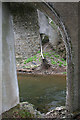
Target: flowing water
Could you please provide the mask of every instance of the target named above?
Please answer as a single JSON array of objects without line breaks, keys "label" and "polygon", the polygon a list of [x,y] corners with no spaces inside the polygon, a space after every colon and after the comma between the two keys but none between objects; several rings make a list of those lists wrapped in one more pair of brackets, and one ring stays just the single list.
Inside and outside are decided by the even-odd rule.
[{"label": "flowing water", "polygon": [[34,75],[22,74],[18,74],[19,89],[20,91],[20,100],[21,102],[25,101],[29,101],[27,102],[34,104],[35,108],[40,111],[42,112],[46,112],[45,113],[48,111],[49,111],[58,106],[62,106],[65,105],[66,87],[66,76],[64,75]]}]

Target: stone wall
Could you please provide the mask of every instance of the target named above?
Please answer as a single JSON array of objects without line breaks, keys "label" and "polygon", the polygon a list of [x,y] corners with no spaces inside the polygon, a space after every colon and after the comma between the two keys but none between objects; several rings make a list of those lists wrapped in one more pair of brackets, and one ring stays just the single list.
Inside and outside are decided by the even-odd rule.
[{"label": "stone wall", "polygon": [[28,57],[32,55],[37,53],[38,50],[40,50],[40,45],[39,30],[38,24],[37,11],[31,6],[29,5],[31,4],[25,3],[26,4],[22,3],[11,3],[11,11],[13,18],[13,22],[15,37],[15,45],[16,53],[16,57]]}]

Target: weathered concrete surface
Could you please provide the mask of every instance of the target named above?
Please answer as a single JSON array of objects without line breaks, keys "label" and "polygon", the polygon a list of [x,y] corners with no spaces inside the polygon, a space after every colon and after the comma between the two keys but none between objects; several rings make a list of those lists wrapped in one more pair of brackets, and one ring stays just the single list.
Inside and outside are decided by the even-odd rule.
[{"label": "weathered concrete surface", "polygon": [[9,9],[8,11],[6,4],[2,4],[2,112],[4,112],[8,110],[13,107],[19,103],[19,96],[18,85],[17,80],[16,67],[15,60],[14,45],[14,37],[12,24],[11,17],[9,13]]},{"label": "weathered concrete surface", "polygon": [[57,27],[56,29],[52,27],[49,23],[49,19],[45,16],[46,15],[41,12],[42,11],[37,10],[38,12],[38,18],[40,29],[39,28],[40,34],[44,34],[48,36],[49,38],[49,44],[50,42],[53,47],[57,46],[57,44],[59,40],[60,36],[59,38],[58,33]]},{"label": "weathered concrete surface", "polygon": [[[67,74],[67,102],[66,100],[67,108],[72,112],[74,112],[78,110],[79,109],[80,111],[80,98],[79,100],[80,94],[80,87],[79,82],[80,84],[79,80],[80,81],[78,77],[78,3],[54,3],[54,7],[59,14],[62,18],[64,22],[67,29],[68,34],[70,37],[71,44],[72,50],[71,49],[72,59],[71,58],[69,62],[69,58],[67,58],[68,63]],[[71,65],[72,63],[72,67]]]}]

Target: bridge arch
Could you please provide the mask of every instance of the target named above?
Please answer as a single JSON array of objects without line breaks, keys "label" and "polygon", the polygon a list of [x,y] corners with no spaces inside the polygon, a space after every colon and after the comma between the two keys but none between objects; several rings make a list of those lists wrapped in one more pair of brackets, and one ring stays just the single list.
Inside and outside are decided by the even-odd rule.
[{"label": "bridge arch", "polygon": [[73,107],[72,103],[73,105],[73,100],[72,102],[73,96],[73,92],[71,91],[74,91],[72,87],[73,82],[71,85],[70,83],[73,78],[74,70],[74,64],[72,58],[72,46],[71,39],[66,28],[62,19],[59,14],[60,13],[57,13],[55,9],[52,5],[52,4],[44,2],[40,3],[33,3],[35,7],[41,11],[45,14],[49,16],[55,23],[58,27],[58,29],[59,29],[61,34],[63,38],[64,43],[66,48],[66,52],[67,66],[67,76],[66,80],[67,78],[66,89],[66,107],[69,111],[73,112],[74,111],[72,105]]}]

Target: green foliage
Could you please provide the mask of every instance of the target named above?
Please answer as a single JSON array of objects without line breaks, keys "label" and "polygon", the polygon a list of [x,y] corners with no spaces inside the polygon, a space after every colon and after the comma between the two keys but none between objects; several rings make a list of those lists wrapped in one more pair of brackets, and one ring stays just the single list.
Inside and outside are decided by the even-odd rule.
[{"label": "green foliage", "polygon": [[62,61],[65,61],[64,58],[61,58]]},{"label": "green foliage", "polygon": [[43,53],[43,56],[46,57],[46,53]]},{"label": "green foliage", "polygon": [[47,52],[45,53],[44,51],[43,55],[44,57],[48,56],[49,58],[51,55],[51,54]]},{"label": "green foliage", "polygon": [[63,62],[59,61],[60,64],[63,64]]},{"label": "green foliage", "polygon": [[57,62],[56,62],[52,60],[51,63],[55,65],[57,65]]},{"label": "green foliage", "polygon": [[32,57],[28,58],[28,59],[24,61],[24,64],[28,63],[33,61],[33,57]]},{"label": "green foliage", "polygon": [[57,58],[59,58],[59,55],[53,55]]},{"label": "green foliage", "polygon": [[27,59],[26,62],[28,63],[33,61],[33,58],[31,57]]},{"label": "green foliage", "polygon": [[56,26],[52,20],[51,22],[51,26],[56,29],[57,29],[57,24]]},{"label": "green foliage", "polygon": [[29,112],[27,110],[23,109],[19,110],[21,109],[17,110],[18,109],[14,110],[13,114],[15,114],[15,116],[18,116],[22,118],[30,118],[35,116],[33,115]]},{"label": "green foliage", "polygon": [[52,57],[50,57],[50,59],[55,59]]},{"label": "green foliage", "polygon": [[54,55],[56,54],[52,52],[52,55]]},{"label": "green foliage", "polygon": [[36,61],[36,58],[34,58],[34,61]]},{"label": "green foliage", "polygon": [[60,61],[57,61],[58,64]]},{"label": "green foliage", "polygon": [[52,55],[48,53],[48,57],[50,57]]},{"label": "green foliage", "polygon": [[33,67],[37,68],[39,66],[36,65]]},{"label": "green foliage", "polygon": [[[67,64],[66,61],[64,60],[64,58],[61,58],[57,53],[50,50],[49,52],[43,52],[43,55],[45,57],[48,56],[51,59],[51,64],[53,64],[53,65],[57,65],[57,62],[60,68],[62,65],[67,66]],[[29,63],[29,62],[32,62],[33,60],[36,61],[37,59],[38,58],[39,62],[41,61],[41,57],[37,57],[37,55],[34,55],[33,57],[27,58],[27,60],[24,61],[24,64]],[[54,57],[56,58],[56,61],[54,61]],[[26,66],[24,68],[28,68],[28,66]],[[37,53],[40,53],[40,50]],[[35,66],[36,68],[37,66]],[[53,57],[54,54],[54,57]],[[49,53],[50,52],[50,53]],[[59,60],[58,59],[59,59]]]},{"label": "green foliage", "polygon": [[41,57],[39,57],[39,63],[41,61]]},{"label": "green foliage", "polygon": [[26,61],[24,61],[24,64],[26,64]]},{"label": "green foliage", "polygon": [[67,66],[67,63],[64,63],[64,66]]},{"label": "green foliage", "polygon": [[63,72],[63,74],[66,74],[68,72]]},{"label": "green foliage", "polygon": [[63,64],[59,64],[59,67],[63,66],[61,65]]},{"label": "green foliage", "polygon": [[54,24],[53,20],[52,22],[51,20],[51,24]]},{"label": "green foliage", "polygon": [[33,57],[34,58],[32,59],[37,58],[35,54]]},{"label": "green foliage", "polygon": [[28,69],[32,67],[28,66],[23,66],[23,68],[28,68]]},{"label": "green foliage", "polygon": [[28,59],[24,61],[24,64],[28,63],[34,61],[32,60],[36,61],[37,57],[35,54],[33,57],[27,58]]},{"label": "green foliage", "polygon": [[40,49],[39,51],[36,53],[40,53]]}]

